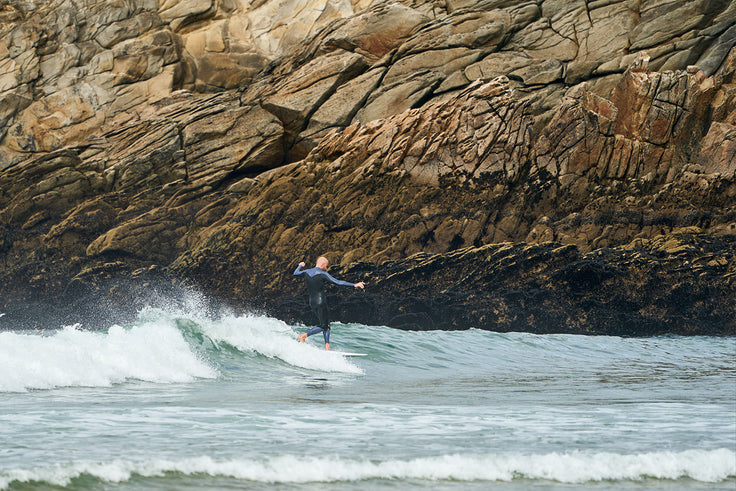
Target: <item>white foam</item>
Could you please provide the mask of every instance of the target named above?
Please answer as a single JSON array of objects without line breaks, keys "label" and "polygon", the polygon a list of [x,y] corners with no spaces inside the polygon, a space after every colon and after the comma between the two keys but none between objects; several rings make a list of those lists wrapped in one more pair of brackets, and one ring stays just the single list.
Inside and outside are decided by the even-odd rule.
[{"label": "white foam", "polygon": [[153,459],[139,462],[119,460],[108,463],[79,462],[66,465],[59,464],[35,469],[13,469],[0,472],[0,489],[7,489],[12,483],[41,482],[59,486],[67,485],[74,479],[86,474],[106,482],[117,483],[127,481],[134,475],[145,477],[162,476],[167,473],[194,474],[224,477],[263,483],[297,483],[354,481],[376,479],[401,479],[471,481],[511,481],[515,479],[547,480],[574,484],[607,480],[622,481],[637,481],[646,478],[664,480],[687,478],[703,482],[717,483],[736,477],[736,452],[728,449],[712,450],[690,450],[679,452],[658,452],[628,455],[611,453],[583,453],[531,455],[514,454],[477,456],[469,455],[450,455],[404,460],[375,461],[337,458],[317,458],[289,455],[257,460],[251,459],[236,459],[217,461],[207,456],[177,460]]},{"label": "white foam", "polygon": [[215,342],[225,342],[238,349],[245,352],[254,352],[270,358],[277,358],[293,366],[313,370],[359,374],[364,373],[361,369],[342,356],[325,352],[322,346],[315,346],[311,344],[298,342],[295,334],[289,326],[283,322],[269,317],[253,315],[243,316],[225,316],[213,321],[199,318],[197,322],[201,327],[203,332]]},{"label": "white foam", "polygon": [[83,331],[73,326],[64,328],[50,335],[9,332],[0,332],[0,392],[9,392],[79,386],[89,387],[106,386],[132,379],[161,383],[189,382],[197,378],[213,378],[217,376],[216,371],[192,351],[177,328],[173,324],[163,321],[147,323],[127,329],[114,325],[106,332]]}]

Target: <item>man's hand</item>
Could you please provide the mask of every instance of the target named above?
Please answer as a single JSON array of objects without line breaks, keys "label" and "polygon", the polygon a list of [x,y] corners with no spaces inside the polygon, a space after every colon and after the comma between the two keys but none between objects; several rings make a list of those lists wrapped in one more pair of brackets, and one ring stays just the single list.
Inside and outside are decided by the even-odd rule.
[{"label": "man's hand", "polygon": [[354,286],[356,288],[364,289],[365,285],[365,283],[361,281],[362,282],[355,283]]},{"label": "man's hand", "polygon": [[300,261],[299,266],[303,268],[304,266],[305,268],[306,264],[305,262],[301,262]]}]

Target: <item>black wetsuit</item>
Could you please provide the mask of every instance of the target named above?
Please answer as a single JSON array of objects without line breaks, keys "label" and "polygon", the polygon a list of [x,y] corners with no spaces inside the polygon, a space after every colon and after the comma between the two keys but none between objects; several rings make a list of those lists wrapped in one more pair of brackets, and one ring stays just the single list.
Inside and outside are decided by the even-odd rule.
[{"label": "black wetsuit", "polygon": [[323,332],[325,343],[329,343],[329,336],[330,330],[326,295],[324,291],[324,283],[328,281],[334,284],[342,286],[354,286],[354,284],[346,281],[336,279],[320,268],[315,267],[305,270],[299,265],[293,274],[296,276],[302,276],[305,280],[309,295],[309,305],[316,316],[318,320],[318,325],[307,331],[307,337],[318,332]]}]

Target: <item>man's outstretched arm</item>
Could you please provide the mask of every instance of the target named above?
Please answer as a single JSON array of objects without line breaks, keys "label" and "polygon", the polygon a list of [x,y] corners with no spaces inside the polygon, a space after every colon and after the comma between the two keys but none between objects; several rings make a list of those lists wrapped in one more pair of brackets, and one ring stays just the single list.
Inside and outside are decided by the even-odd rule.
[{"label": "man's outstretched arm", "polygon": [[297,276],[302,274],[303,273],[302,268],[305,267],[306,264],[304,262],[300,262],[293,274],[293,275]]},{"label": "man's outstretched arm", "polygon": [[358,283],[353,283],[341,280],[336,279],[329,274],[330,273],[325,272],[326,277],[333,283],[340,286],[347,286],[359,288],[364,289],[365,284],[362,281]]}]

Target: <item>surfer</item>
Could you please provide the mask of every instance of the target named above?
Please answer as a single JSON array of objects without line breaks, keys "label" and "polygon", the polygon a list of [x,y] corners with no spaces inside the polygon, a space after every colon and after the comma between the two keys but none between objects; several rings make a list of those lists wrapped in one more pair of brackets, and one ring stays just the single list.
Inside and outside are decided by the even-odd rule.
[{"label": "surfer", "polygon": [[307,265],[303,262],[300,263],[294,273],[295,276],[300,276],[304,278],[309,294],[309,305],[316,316],[318,321],[318,325],[299,335],[298,338],[300,342],[305,342],[307,337],[317,333],[322,332],[324,337],[326,350],[331,350],[329,341],[330,329],[328,315],[328,310],[326,296],[324,292],[324,283],[327,281],[340,286],[347,286],[364,289],[365,285],[364,282],[352,283],[345,281],[336,279],[326,272],[329,264],[328,259],[322,256],[317,259],[315,267],[305,270],[301,269]]}]

